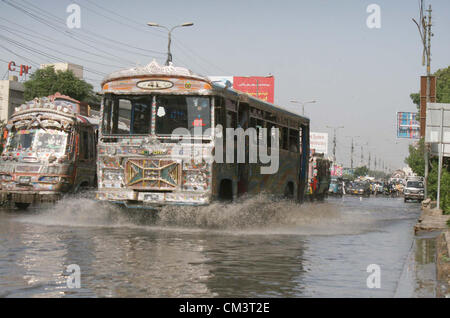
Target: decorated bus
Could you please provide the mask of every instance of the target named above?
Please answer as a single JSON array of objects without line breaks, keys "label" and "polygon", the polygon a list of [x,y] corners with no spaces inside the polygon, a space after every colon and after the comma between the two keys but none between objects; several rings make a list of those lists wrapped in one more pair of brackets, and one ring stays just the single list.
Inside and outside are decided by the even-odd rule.
[{"label": "decorated bus", "polygon": [[107,76],[102,82],[102,93],[101,120],[98,143],[98,164],[97,168],[98,182],[97,199],[119,204],[132,208],[151,208],[170,204],[189,205],[206,205],[215,200],[232,200],[242,195],[264,193],[279,195],[302,201],[307,190],[307,178],[309,155],[309,120],[283,108],[263,101],[194,73],[186,68],[171,65],[163,66],[154,61],[148,65],[115,72]]},{"label": "decorated bus", "polygon": [[32,100],[16,108],[8,123],[4,132],[5,142],[0,160],[0,194],[3,202],[13,203],[20,209],[25,209],[32,203],[57,201],[65,193],[78,191],[81,187],[96,187],[96,137],[99,120],[89,117],[89,106],[67,96],[57,93],[51,96]]}]

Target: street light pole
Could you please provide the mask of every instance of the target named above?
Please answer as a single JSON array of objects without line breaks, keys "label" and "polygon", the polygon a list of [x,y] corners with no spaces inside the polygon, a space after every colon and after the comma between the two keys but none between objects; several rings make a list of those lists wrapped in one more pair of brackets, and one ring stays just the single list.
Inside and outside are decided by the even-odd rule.
[{"label": "street light pole", "polygon": [[156,27],[160,27],[166,29],[168,32],[168,50],[166,64],[167,65],[172,62],[171,45],[171,36],[172,32],[175,28],[182,27],[186,27],[194,25],[194,23],[190,22],[179,25],[174,26],[171,28],[170,29],[165,26],[160,25],[157,23],[150,22],[146,24],[149,26]]},{"label": "street light pole", "polygon": [[301,102],[296,100],[292,100],[289,102],[299,104],[303,105],[302,106],[302,116],[306,115],[305,114],[304,108],[305,104],[312,103],[316,103],[316,100],[307,101],[305,102]]},{"label": "street light pole", "polygon": [[336,162],[336,130],[342,128],[344,128],[344,126],[330,127],[332,126],[326,126],[326,127],[334,130],[333,145],[333,161]]}]

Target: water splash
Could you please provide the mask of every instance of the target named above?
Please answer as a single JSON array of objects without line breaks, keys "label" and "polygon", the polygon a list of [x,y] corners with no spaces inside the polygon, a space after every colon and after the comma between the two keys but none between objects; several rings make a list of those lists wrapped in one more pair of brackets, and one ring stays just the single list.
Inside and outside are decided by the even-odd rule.
[{"label": "water splash", "polygon": [[45,225],[97,227],[128,227],[153,230],[175,230],[216,231],[239,234],[273,234],[318,235],[355,234],[369,231],[374,228],[375,219],[367,215],[356,214],[345,210],[336,202],[312,203],[307,203],[300,205],[292,201],[278,200],[262,195],[244,198],[232,203],[224,203],[218,202],[205,206],[196,207],[188,206],[165,206],[158,212],[127,210],[82,196],[66,197],[49,208],[45,209],[34,215],[21,217],[21,221]]}]

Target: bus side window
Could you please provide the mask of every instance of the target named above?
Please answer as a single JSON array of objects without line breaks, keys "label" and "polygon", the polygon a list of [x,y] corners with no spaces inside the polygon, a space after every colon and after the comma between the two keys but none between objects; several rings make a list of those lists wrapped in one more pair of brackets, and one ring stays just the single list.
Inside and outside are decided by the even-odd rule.
[{"label": "bus side window", "polygon": [[299,144],[298,142],[299,148],[299,153],[302,154],[303,152],[303,138],[302,140],[303,132],[303,127],[301,127],[299,131],[298,137],[299,139]]},{"label": "bus side window", "polygon": [[215,123],[214,124],[215,126],[220,125],[222,125],[222,127],[225,127],[224,118],[223,113],[224,115],[224,101],[222,97],[215,97],[214,116]]},{"label": "bus side window", "polygon": [[231,111],[227,111],[227,120],[226,127],[229,128],[236,128],[236,119],[237,115],[236,112]]},{"label": "bus side window", "polygon": [[95,133],[91,130],[90,129],[89,138],[89,159],[91,160],[95,159]]},{"label": "bus side window", "polygon": [[299,141],[299,130],[289,129],[289,151],[293,152],[298,153]]},{"label": "bus side window", "polygon": [[285,150],[289,150],[289,146],[288,141],[289,140],[288,135],[288,128],[286,127],[281,127],[280,132],[281,136],[280,140],[281,144],[281,149]]}]

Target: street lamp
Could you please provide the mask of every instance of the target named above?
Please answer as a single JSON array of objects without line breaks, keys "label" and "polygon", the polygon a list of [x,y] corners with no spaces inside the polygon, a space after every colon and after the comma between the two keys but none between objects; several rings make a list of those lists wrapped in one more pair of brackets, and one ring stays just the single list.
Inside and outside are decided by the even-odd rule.
[{"label": "street lamp", "polygon": [[186,27],[194,25],[194,23],[190,22],[184,23],[180,25],[177,25],[171,28],[170,29],[165,26],[159,25],[158,23],[150,22],[146,25],[153,27],[160,27],[166,29],[168,32],[168,54],[167,58],[166,65],[169,65],[170,62],[172,62],[172,55],[170,50],[171,42],[171,34],[174,29],[180,27]]},{"label": "street lamp", "polygon": [[312,103],[316,103],[316,100],[314,100],[303,102],[295,100],[291,100],[290,102],[292,103],[301,104],[302,106],[302,113],[303,117],[305,113],[304,111],[304,108],[305,104]]}]

